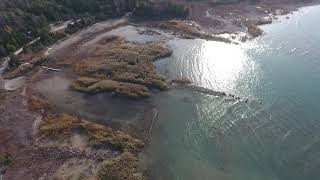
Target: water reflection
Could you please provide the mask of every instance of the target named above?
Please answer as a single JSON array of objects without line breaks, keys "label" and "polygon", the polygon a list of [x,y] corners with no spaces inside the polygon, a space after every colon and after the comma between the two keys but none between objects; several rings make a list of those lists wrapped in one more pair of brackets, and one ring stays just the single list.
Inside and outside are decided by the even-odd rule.
[{"label": "water reflection", "polygon": [[199,51],[201,60],[197,61],[202,69],[198,69],[203,73],[203,75],[200,80],[200,83],[208,87],[217,87],[218,89],[225,90],[229,92],[230,90],[235,88],[237,80],[241,77],[239,77],[244,70],[248,68],[246,66],[248,63],[248,57],[242,48],[238,46],[229,44],[209,41],[205,41],[202,46],[200,52]]},{"label": "water reflection", "polygon": [[[269,123],[270,119],[267,113],[259,105],[252,103],[250,108],[242,102],[216,97],[208,96],[187,91],[179,89],[167,92],[156,97],[160,109],[159,120],[154,131],[150,147],[147,152],[147,158],[151,158],[150,166],[153,174],[159,179],[185,179],[183,180],[202,179],[236,180],[268,180],[274,175],[266,164],[269,164],[268,159],[272,156],[267,152],[271,149],[265,148],[264,144],[267,143],[271,146],[271,139],[279,135],[272,136],[263,138],[264,134],[260,134],[255,131],[268,132],[263,130],[264,128],[270,130],[266,125]],[[189,98],[188,102],[184,101],[185,97]],[[175,107],[175,111],[172,111],[172,107]],[[257,120],[256,116],[260,116]]]},{"label": "water reflection", "polygon": [[240,45],[221,43],[223,42],[206,41],[197,39],[195,40],[189,40],[176,39],[168,41],[168,45],[173,49],[174,49],[173,56],[160,61],[157,61],[156,64],[161,73],[172,79],[179,77],[186,77],[193,81],[194,84],[207,88],[245,97],[255,98],[256,92],[252,91],[258,88],[267,88],[268,83],[260,66],[254,61],[250,55],[251,50],[259,47],[261,51],[265,51],[267,48],[263,46],[258,46],[256,41],[255,41]]},{"label": "water reflection", "polygon": [[[181,76],[190,78],[198,85],[234,94],[251,99],[248,103],[231,99],[211,96],[181,89],[176,89],[156,95],[155,100],[159,109],[159,118],[154,129],[150,146],[146,154],[149,158],[153,175],[159,179],[180,179],[259,180],[318,180],[320,176],[320,161],[318,157],[320,154],[319,87],[320,76],[319,59],[320,55],[319,44],[320,36],[314,33],[320,31],[320,25],[314,23],[320,15],[320,6],[310,8],[304,16],[292,15],[292,19],[284,23],[274,24],[263,27],[267,34],[251,42],[237,46],[227,44],[197,40],[171,40],[168,44],[175,50],[173,57],[157,62],[161,72],[172,78]],[[259,103],[255,99],[264,102]]]}]

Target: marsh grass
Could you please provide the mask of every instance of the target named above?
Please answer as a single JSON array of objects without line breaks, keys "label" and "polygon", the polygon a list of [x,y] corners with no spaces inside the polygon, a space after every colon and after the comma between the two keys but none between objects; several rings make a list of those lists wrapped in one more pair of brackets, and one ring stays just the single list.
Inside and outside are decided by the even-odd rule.
[{"label": "marsh grass", "polygon": [[113,159],[104,162],[98,171],[97,175],[97,179],[100,180],[125,180],[123,179],[130,180],[143,180],[145,179],[143,175],[139,169],[139,165],[138,158],[132,154],[127,152],[126,152],[121,155]]},{"label": "marsh grass", "polygon": [[150,95],[149,90],[151,88],[162,90],[168,89],[167,79],[158,73],[154,64],[153,61],[164,57],[171,56],[172,51],[160,43],[138,44],[130,44],[115,37],[107,37],[106,40],[99,42],[108,45],[109,49],[102,51],[96,51],[93,57],[99,57],[99,60],[91,60],[90,57],[85,61],[74,65],[73,70],[79,77],[74,82],[72,88],[76,90],[88,93],[96,93],[104,91],[113,92],[118,95],[122,95],[136,98],[143,97],[147,97]]},{"label": "marsh grass", "polygon": [[72,135],[76,134],[80,134],[88,138],[88,146],[95,148],[99,148],[106,147],[110,148],[116,151],[125,152],[137,153],[143,148],[144,144],[141,140],[134,138],[129,135],[119,131],[114,132],[111,128],[103,125],[81,119],[75,117],[67,114],[49,114],[44,117],[42,122],[39,127],[39,134],[42,139],[46,139],[55,140],[60,142],[65,141],[70,142]]}]

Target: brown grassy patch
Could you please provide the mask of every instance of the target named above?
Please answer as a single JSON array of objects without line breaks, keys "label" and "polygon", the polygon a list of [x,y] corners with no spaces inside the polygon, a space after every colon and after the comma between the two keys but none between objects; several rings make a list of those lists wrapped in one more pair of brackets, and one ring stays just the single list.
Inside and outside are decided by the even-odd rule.
[{"label": "brown grassy patch", "polygon": [[175,30],[182,31],[186,33],[191,34],[200,30],[200,28],[199,27],[192,24],[186,22],[186,21],[175,20],[171,20],[160,24],[159,27],[161,28]]},{"label": "brown grassy patch", "polygon": [[149,91],[145,86],[137,84],[127,83],[120,82],[111,80],[102,80],[100,81],[96,79],[84,78],[79,78],[79,79],[75,81],[72,85],[73,89],[83,92],[93,93],[104,92],[102,91],[109,92],[113,92],[118,95],[122,95],[134,98],[141,97],[149,97]]},{"label": "brown grassy patch", "polygon": [[123,179],[130,180],[143,180],[145,179],[142,173],[140,172],[139,167],[138,158],[131,154],[126,152],[115,158],[111,160],[107,161],[105,161],[99,170],[97,175],[97,179],[100,180],[125,180]]},{"label": "brown grassy patch", "polygon": [[76,64],[73,67],[74,72],[83,78],[78,78],[73,84],[73,88],[80,91],[98,93],[96,92],[106,91],[113,92],[117,94],[132,97],[149,97],[149,90],[146,88],[156,88],[162,90],[167,89],[168,86],[165,78],[158,73],[153,63],[156,59],[172,55],[172,51],[158,43],[142,44],[129,44],[119,40],[117,37],[111,37],[106,39],[101,40],[100,44],[108,44],[108,48],[102,51],[101,48],[93,52],[93,56],[89,54],[86,60]]},{"label": "brown grassy patch", "polygon": [[231,41],[229,39],[213,35],[202,31],[200,26],[194,23],[195,22],[176,20],[171,20],[169,21],[164,22],[160,24],[159,23],[159,27],[163,29],[167,29],[172,31],[181,33],[180,36],[181,38],[190,39],[198,38],[203,39],[217,41],[229,43],[231,43]]},{"label": "brown grassy patch", "polygon": [[38,98],[35,96],[30,96],[28,99],[28,109],[31,111],[35,112],[42,113],[49,109],[49,103],[46,101],[42,99]]},{"label": "brown grassy patch", "polygon": [[186,78],[176,78],[178,79],[173,79],[171,82],[171,83],[183,85],[191,84],[192,82],[190,79]]},{"label": "brown grassy patch", "polygon": [[125,133],[119,132],[115,132],[109,127],[88,121],[84,120],[71,116],[67,114],[58,114],[56,115],[52,114],[48,114],[40,125],[39,128],[39,132],[41,137],[59,141],[69,141],[72,135],[76,133],[79,133],[89,138],[89,145],[95,147],[101,147],[106,146],[119,151],[123,152],[128,151],[134,153],[139,152],[144,145],[142,141],[134,138]]},{"label": "brown grassy patch", "polygon": [[5,78],[9,79],[18,77],[24,75],[29,72],[37,66],[41,64],[48,59],[43,55],[38,55],[40,56],[37,56],[27,62],[23,64],[22,64],[12,71],[9,72],[4,75],[4,79]]}]

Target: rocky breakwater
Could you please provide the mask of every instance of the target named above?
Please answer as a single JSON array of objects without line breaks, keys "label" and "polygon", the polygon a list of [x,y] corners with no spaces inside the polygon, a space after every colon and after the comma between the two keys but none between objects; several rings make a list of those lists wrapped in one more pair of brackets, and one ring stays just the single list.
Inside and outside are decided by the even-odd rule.
[{"label": "rocky breakwater", "polygon": [[119,37],[115,36],[110,36],[100,40],[99,44],[103,44],[103,49],[99,50],[99,49],[89,55],[84,62],[79,62],[74,65],[73,69],[78,78],[73,83],[72,88],[75,90],[88,93],[111,92],[116,95],[120,95],[135,98],[147,97],[150,96],[150,89],[154,88],[156,89],[163,90],[167,89],[168,85],[165,78],[157,72],[156,68],[152,62],[163,57],[171,56],[172,50],[164,46],[161,42],[144,44],[140,44],[130,43]]}]

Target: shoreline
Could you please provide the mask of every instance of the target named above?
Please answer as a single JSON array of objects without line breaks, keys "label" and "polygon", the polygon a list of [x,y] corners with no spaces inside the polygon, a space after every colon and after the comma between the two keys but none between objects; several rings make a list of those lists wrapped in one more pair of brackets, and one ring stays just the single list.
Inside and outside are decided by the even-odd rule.
[{"label": "shoreline", "polygon": [[[186,3],[191,8],[189,16],[184,19],[162,20],[152,20],[144,19],[136,21],[138,25],[158,29],[169,32],[173,32],[174,35],[182,39],[193,39],[197,38],[201,39],[225,42],[238,44],[255,38],[260,36],[264,33],[261,29],[260,26],[276,22],[278,19],[285,16],[289,18],[289,15],[298,11],[302,8],[312,6],[320,5],[320,2],[315,1],[304,3],[296,3],[292,2],[288,4],[282,3],[280,2],[273,5],[272,2],[267,3],[263,2],[259,4],[249,4],[246,2],[240,2],[216,4],[204,1],[202,2],[195,2],[190,4]],[[214,16],[209,14],[210,11],[215,12]]]},{"label": "shoreline", "polygon": [[[49,168],[59,168],[69,159],[64,156],[60,156],[63,158],[46,157],[46,155],[51,153],[55,150],[50,149],[44,152],[44,158],[36,158],[39,149],[33,149],[34,144],[36,144],[37,135],[34,134],[34,128],[39,122],[35,121],[39,115],[27,109],[28,103],[20,103],[23,102],[28,102],[31,96],[43,97],[43,94],[39,95],[35,92],[28,92],[33,89],[38,81],[45,79],[50,79],[50,73],[57,74],[61,72],[51,72],[51,70],[43,70],[40,66],[36,66],[26,73],[27,79],[25,84],[22,88],[9,92],[1,90],[4,96],[4,100],[0,98],[0,101],[4,102],[0,107],[0,112],[4,112],[4,117],[0,120],[5,122],[4,125],[5,129],[0,129],[0,134],[3,134],[9,137],[3,148],[0,148],[0,153],[5,151],[6,147],[13,155],[13,168],[10,164],[7,169],[8,173],[4,174],[5,177],[23,177],[23,174],[13,174],[17,171],[25,169],[29,166],[28,162],[33,156],[40,165],[32,168],[39,168],[40,170],[31,169],[34,176],[42,177],[39,171],[42,170],[48,174],[44,177],[55,174],[54,170]],[[52,46],[58,49],[50,49],[48,54],[49,56],[60,51],[54,58],[50,58],[46,61],[42,63],[46,67],[55,68],[60,70],[65,73],[67,78],[73,78],[76,76],[70,71],[66,67],[76,62],[69,59],[72,58],[70,51],[80,51],[81,46],[116,28],[123,26],[124,25],[117,26],[99,31],[99,25],[95,24],[72,35],[66,39],[60,41]],[[146,139],[142,138],[147,145],[153,125],[157,120],[157,110],[153,107],[145,107],[153,104],[146,99],[146,104],[142,105],[147,109],[142,109],[140,113],[144,113],[145,119],[139,122],[143,124],[135,122],[116,123],[112,125],[103,123],[103,125],[108,127],[109,125],[121,130],[126,129],[124,132],[130,135],[135,134],[134,137],[138,137],[133,131],[146,133],[148,137]],[[178,85],[177,88],[184,88],[198,92],[225,97],[225,96],[237,99],[238,97],[221,92],[210,90],[195,86],[189,85]],[[62,107],[62,110],[54,110],[53,112],[49,112],[59,117],[64,115],[60,114],[67,113]],[[46,103],[44,102],[37,103],[40,107],[40,114],[46,111],[46,106],[40,103]],[[96,25],[98,33],[90,34],[90,28]],[[76,152],[72,150],[66,152],[67,156],[73,153],[77,154],[71,157],[79,157]],[[81,53],[75,58],[89,57],[89,54]],[[24,164],[22,165],[17,165],[14,161],[20,158]],[[90,121],[101,125],[101,121],[93,118]],[[65,48],[69,45],[62,45],[67,41],[71,41],[70,45],[71,49]],[[83,123],[84,116],[77,114],[76,116]],[[13,125],[7,122],[12,118],[16,118]],[[120,107],[127,102],[136,100],[128,100],[119,104]],[[106,98],[103,96],[97,96],[97,99]],[[84,50],[91,52],[90,48],[84,48]],[[48,160],[53,161],[53,164],[47,163]],[[72,99],[62,103],[70,103]],[[49,118],[46,114],[41,118]],[[7,112],[7,109],[12,109],[12,112]],[[151,96],[158,91],[157,89],[156,92],[151,92]],[[75,42],[72,43],[72,38],[75,38]],[[53,102],[48,104],[56,106]],[[22,134],[18,131],[24,129]],[[23,148],[22,152],[17,149]],[[66,61],[60,60],[64,57]],[[126,113],[125,110],[119,113]],[[29,154],[31,158],[26,158]],[[25,138],[21,135],[26,135],[26,138]],[[28,152],[25,154],[20,154],[20,153]],[[88,34],[84,34],[86,30]],[[113,96],[111,98],[119,98]],[[15,130],[11,130],[14,128],[18,128]],[[103,49],[105,44],[102,44]],[[78,143],[76,147],[77,149],[79,144]],[[16,133],[19,135],[12,135]],[[143,27],[142,25],[137,27]],[[51,84],[53,81],[49,81]],[[93,101],[97,101],[93,98]],[[19,126],[13,126],[17,124]],[[89,95],[88,97],[93,97]],[[26,165],[26,167],[21,166]]]}]

